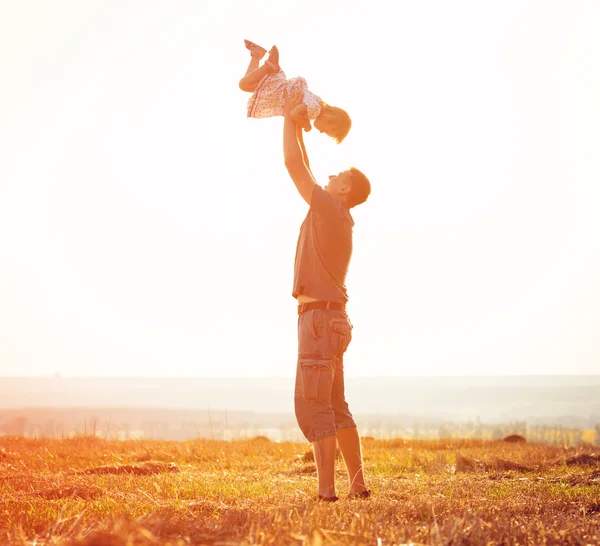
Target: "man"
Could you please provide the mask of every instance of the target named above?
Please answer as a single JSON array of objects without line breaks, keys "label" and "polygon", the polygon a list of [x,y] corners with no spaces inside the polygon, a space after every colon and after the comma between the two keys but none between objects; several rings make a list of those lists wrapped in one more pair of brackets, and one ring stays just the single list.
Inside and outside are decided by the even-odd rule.
[{"label": "man", "polygon": [[[349,210],[366,200],[370,192],[370,184],[365,175],[355,168],[330,176],[328,184],[323,188],[316,184],[310,168],[302,136],[302,129],[294,123],[291,112],[303,99],[296,93],[284,98],[284,133],[283,137],[285,165],[300,194],[310,207],[301,228],[296,251],[293,294],[298,301],[298,358],[295,388],[295,410],[298,423],[304,435],[313,446],[318,476],[318,499],[324,501],[338,501],[334,484],[336,439],[348,470],[349,488],[348,496],[352,498],[368,498],[370,494],[365,485],[360,440],[356,424],[345,400],[344,385],[343,355],[351,339],[352,326],[345,311],[345,305],[348,299],[345,282],[352,251],[352,231],[354,223]],[[321,132],[327,127],[317,127]]]}]

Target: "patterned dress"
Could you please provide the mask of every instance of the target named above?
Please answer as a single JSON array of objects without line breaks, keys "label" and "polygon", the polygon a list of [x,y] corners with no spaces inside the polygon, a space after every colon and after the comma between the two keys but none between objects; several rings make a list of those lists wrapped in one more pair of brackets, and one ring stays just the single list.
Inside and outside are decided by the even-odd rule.
[{"label": "patterned dress", "polygon": [[283,96],[286,89],[290,92],[294,89],[298,89],[303,91],[303,102],[307,107],[307,115],[309,120],[313,120],[317,118],[321,110],[321,98],[309,91],[306,80],[302,77],[298,77],[287,80],[284,72],[281,70],[278,72],[265,75],[260,81],[256,90],[250,98],[248,102],[247,113],[248,117],[259,118],[264,118],[283,115]]}]

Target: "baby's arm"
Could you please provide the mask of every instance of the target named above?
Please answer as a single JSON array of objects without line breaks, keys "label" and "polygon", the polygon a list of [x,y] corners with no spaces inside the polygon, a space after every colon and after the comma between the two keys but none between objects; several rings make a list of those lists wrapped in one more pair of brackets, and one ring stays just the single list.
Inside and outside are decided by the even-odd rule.
[{"label": "baby's arm", "polygon": [[307,104],[302,103],[297,106],[293,108],[291,112],[291,116],[295,123],[301,126],[307,132],[311,130],[311,124],[308,118],[307,109]]}]

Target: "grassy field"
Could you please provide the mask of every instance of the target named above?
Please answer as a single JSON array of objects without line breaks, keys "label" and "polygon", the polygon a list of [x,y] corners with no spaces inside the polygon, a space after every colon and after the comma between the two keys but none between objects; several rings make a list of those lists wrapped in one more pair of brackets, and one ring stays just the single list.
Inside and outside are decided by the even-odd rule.
[{"label": "grassy field", "polygon": [[363,544],[368,545],[431,544],[437,545],[556,544],[600,544],[600,449],[587,446],[565,447],[472,440],[419,441],[363,439],[365,467],[373,498],[366,500],[344,500],[347,487],[343,462],[338,460],[338,503],[315,503],[316,476],[307,443],[275,443],[263,438],[231,442],[200,440],[184,442],[137,441],[107,441],[90,437],[59,440],[0,437],[0,544],[148,545],[152,544],[279,545]]}]

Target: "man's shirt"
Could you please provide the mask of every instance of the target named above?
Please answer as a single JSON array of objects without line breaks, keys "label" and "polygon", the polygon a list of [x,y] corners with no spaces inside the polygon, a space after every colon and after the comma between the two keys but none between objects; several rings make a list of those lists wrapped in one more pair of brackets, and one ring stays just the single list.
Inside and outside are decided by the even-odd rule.
[{"label": "man's shirt", "polygon": [[345,282],[352,252],[352,234],[354,222],[348,209],[338,200],[330,196],[327,191],[315,184],[308,213],[301,226],[296,251],[294,271],[294,280],[292,296],[296,297],[301,294],[324,301],[347,303],[348,297]]}]

